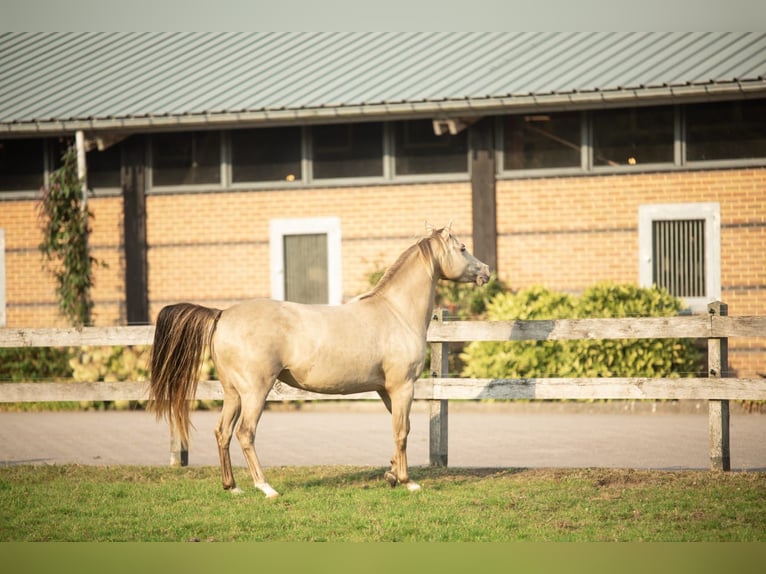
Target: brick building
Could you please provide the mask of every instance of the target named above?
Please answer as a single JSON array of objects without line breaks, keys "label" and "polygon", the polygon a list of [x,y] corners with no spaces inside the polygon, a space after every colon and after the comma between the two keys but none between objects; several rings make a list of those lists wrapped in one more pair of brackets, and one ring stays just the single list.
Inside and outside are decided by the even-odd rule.
[{"label": "brick building", "polygon": [[[454,231],[514,289],[537,284],[575,293],[600,280],[663,285],[685,300],[691,312],[702,312],[709,301],[721,299],[735,315],[766,315],[766,33],[417,33],[87,34],[4,34],[0,36],[0,319],[7,326],[60,326],[52,278],[41,267],[37,210],[39,190],[78,130],[85,136],[93,227],[90,243],[95,257],[107,264],[96,269],[94,322],[100,325],[151,322],[162,305],[183,300],[224,307],[246,298],[261,296],[337,304],[369,287],[368,275],[388,264],[424,231],[425,220],[440,226],[453,220]],[[730,349],[730,367],[743,377],[766,372],[766,338],[752,338]]]}]

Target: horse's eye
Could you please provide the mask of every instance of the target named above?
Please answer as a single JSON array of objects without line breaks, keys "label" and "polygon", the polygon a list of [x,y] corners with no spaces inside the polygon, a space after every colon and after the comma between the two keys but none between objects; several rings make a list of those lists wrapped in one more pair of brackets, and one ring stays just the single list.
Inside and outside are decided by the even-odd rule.
[{"label": "horse's eye", "polygon": [[461,244],[460,249],[461,252],[465,252],[466,250],[466,246],[463,244]]}]

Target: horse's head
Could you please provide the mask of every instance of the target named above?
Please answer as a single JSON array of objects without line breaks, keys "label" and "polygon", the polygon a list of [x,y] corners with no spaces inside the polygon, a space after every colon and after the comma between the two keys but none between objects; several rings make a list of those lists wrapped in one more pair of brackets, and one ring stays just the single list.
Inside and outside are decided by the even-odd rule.
[{"label": "horse's head", "polygon": [[451,225],[440,230],[433,230],[430,239],[433,254],[442,278],[458,282],[474,282],[481,287],[490,280],[490,271],[488,265],[474,257],[458,239],[451,232]]}]

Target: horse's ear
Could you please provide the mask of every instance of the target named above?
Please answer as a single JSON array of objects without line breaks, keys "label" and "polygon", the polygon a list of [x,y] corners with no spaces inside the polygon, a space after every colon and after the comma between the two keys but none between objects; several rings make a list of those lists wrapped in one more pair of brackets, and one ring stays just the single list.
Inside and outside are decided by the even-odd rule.
[{"label": "horse's ear", "polygon": [[425,226],[427,234],[430,235],[432,234],[434,230],[434,226],[426,220],[425,222]]},{"label": "horse's ear", "polygon": [[444,227],[441,231],[442,236],[444,239],[448,239],[450,237],[451,233],[452,222],[451,220],[447,227]]}]

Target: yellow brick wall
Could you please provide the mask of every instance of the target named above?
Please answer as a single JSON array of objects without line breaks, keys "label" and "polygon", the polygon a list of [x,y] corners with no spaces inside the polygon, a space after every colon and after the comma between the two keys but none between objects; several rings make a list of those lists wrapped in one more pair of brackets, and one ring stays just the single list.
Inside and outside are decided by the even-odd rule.
[{"label": "yellow brick wall", "polygon": [[[276,218],[339,217],[341,221],[343,292],[346,299],[369,288],[367,275],[392,263],[398,254],[424,233],[426,220],[438,226],[454,221],[453,229],[471,249],[472,220],[470,183],[456,183],[175,194],[150,194],[147,199],[148,276],[151,320],[166,303],[187,300],[223,308],[245,298],[270,296],[269,221]],[[719,202],[721,206],[721,268],[722,296],[732,315],[766,315],[766,169],[722,170],[497,181],[498,266],[501,277],[513,290],[540,283],[554,289],[577,292],[598,281],[638,282],[638,207],[654,203]],[[10,327],[62,326],[65,322],[57,313],[53,279],[41,268],[39,227],[35,201],[0,201],[0,226],[5,232],[7,323]],[[109,266],[96,269],[94,323],[100,325],[124,323],[124,257],[121,197],[90,199],[95,216],[91,241],[94,256]],[[766,339],[757,338],[738,341],[730,347],[730,363],[741,377],[766,372]]]},{"label": "yellow brick wall", "polygon": [[[38,246],[42,239],[37,200],[0,201],[0,227],[5,231],[6,309],[7,327],[54,327],[67,325],[67,321],[59,314],[55,290],[55,280],[45,266]],[[124,267],[123,262],[122,197],[91,198],[88,205],[94,214],[90,243],[93,256],[106,266],[96,266],[94,274],[95,285],[92,294],[95,303],[93,319],[96,325],[109,325],[121,322],[124,316]]]},{"label": "yellow brick wall", "polygon": [[386,186],[172,195],[152,195],[147,198],[147,238],[149,246],[149,292],[152,316],[156,315],[160,307],[170,302],[184,300],[225,307],[243,299],[270,296],[269,222],[279,218],[297,218],[337,217],[341,220],[343,293],[345,298],[353,297],[369,287],[366,275],[393,263],[400,253],[425,233],[425,220],[440,226],[454,220],[453,228],[470,247],[471,231],[471,187],[467,184]]},{"label": "yellow brick wall", "polygon": [[[766,168],[723,170],[499,181],[497,185],[498,265],[501,276],[514,289],[540,284],[553,289],[577,292],[598,281],[638,282],[638,211],[640,205],[703,202],[719,202],[721,211],[721,299],[728,304],[730,315],[766,315]],[[766,338],[732,340],[730,347],[730,365],[741,376],[755,376],[766,371]]]},{"label": "yellow brick wall", "polygon": [[641,205],[701,202],[719,202],[721,209],[721,270],[722,296],[738,314],[766,314],[766,297],[758,295],[766,288],[766,169],[715,171],[502,181],[497,184],[498,234],[498,265],[504,278],[514,287],[523,287],[542,282],[552,288],[578,292],[596,281],[607,280],[634,282],[638,281],[638,210]]}]

